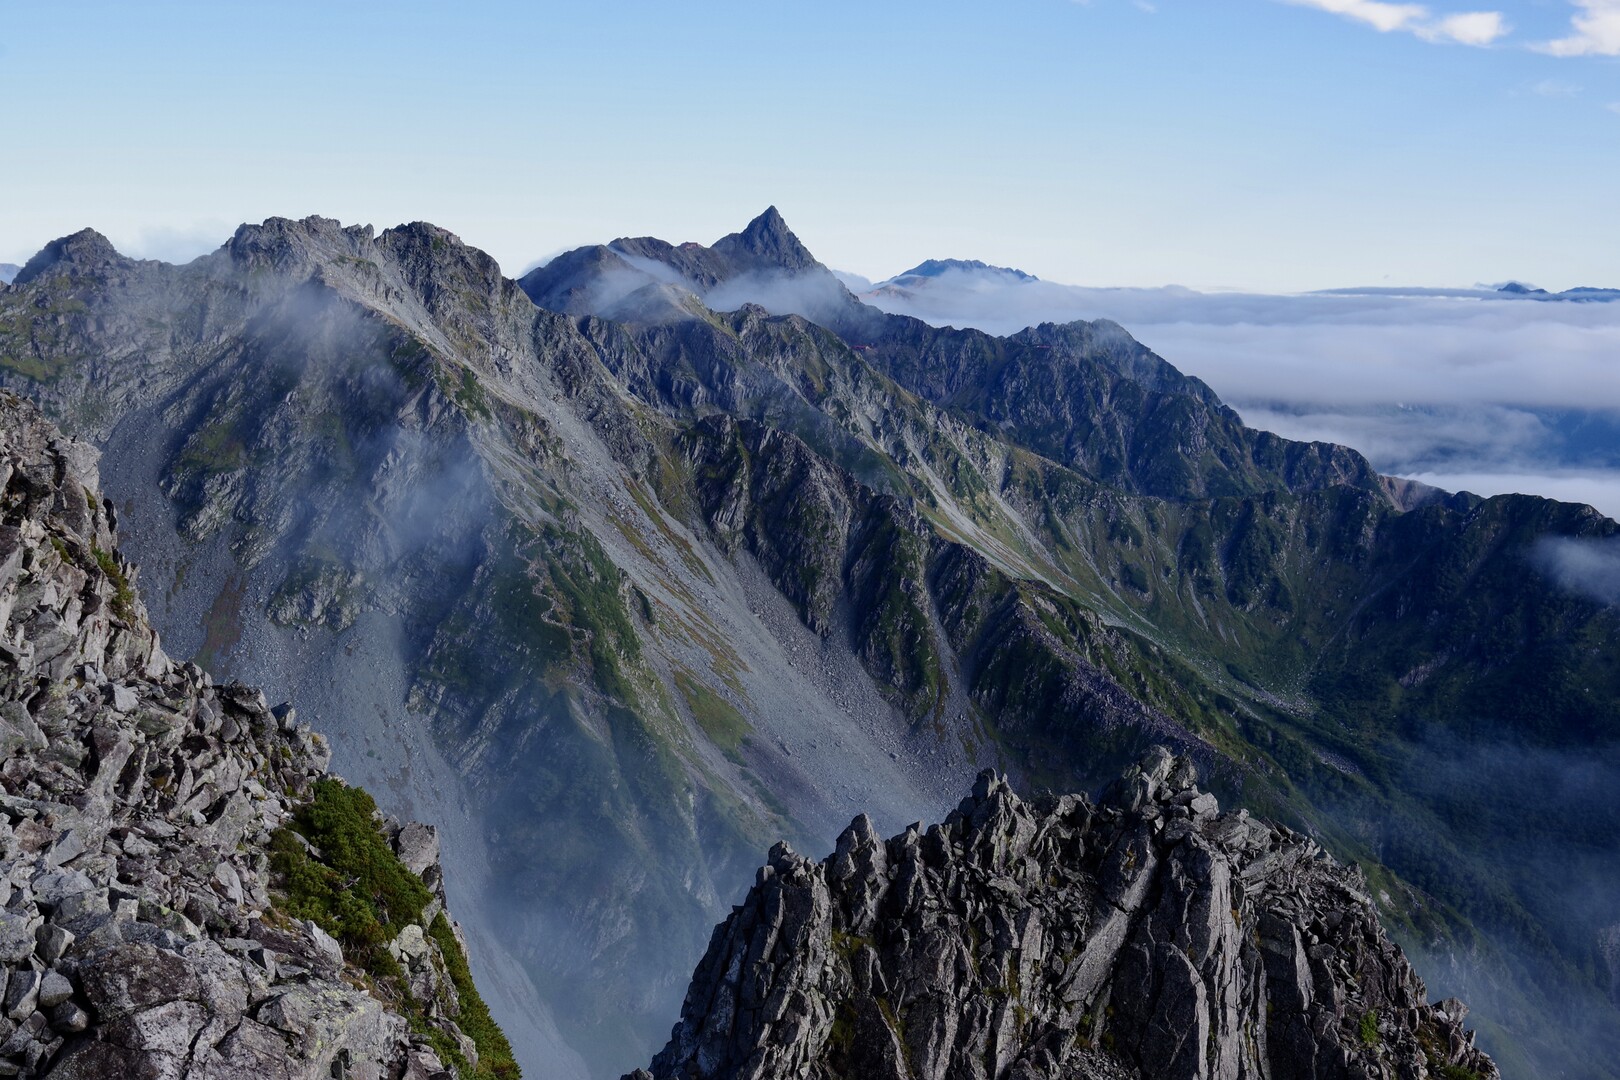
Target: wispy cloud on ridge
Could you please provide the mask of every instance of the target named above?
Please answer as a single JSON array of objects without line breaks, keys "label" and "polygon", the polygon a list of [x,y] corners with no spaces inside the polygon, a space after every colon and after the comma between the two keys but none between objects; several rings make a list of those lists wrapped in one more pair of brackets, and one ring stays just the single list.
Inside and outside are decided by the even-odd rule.
[{"label": "wispy cloud on ridge", "polygon": [[1581,12],[1571,17],[1572,33],[1568,36],[1533,46],[1537,51],[1559,57],[1602,56],[1620,56],[1620,0],[1571,0]]},{"label": "wispy cloud on ridge", "polygon": [[[1471,12],[1437,16],[1427,5],[1389,2],[1385,0],[1280,0],[1287,4],[1317,9],[1365,24],[1385,33],[1397,31],[1410,33],[1426,41],[1438,43],[1453,43],[1479,47],[1489,46],[1509,34],[1510,28],[1503,14],[1495,11]],[[1613,0],[1589,0],[1606,4]]]}]

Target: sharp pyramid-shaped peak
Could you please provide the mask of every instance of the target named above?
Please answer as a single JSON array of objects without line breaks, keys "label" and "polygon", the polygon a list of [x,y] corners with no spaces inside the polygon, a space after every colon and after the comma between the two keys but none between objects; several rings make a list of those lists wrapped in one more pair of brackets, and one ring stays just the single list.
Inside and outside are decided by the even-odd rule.
[{"label": "sharp pyramid-shaped peak", "polygon": [[777,208],[773,205],[751,221],[742,232],[728,235],[715,243],[714,249],[737,262],[750,262],[795,272],[820,267],[819,263],[787,225]]},{"label": "sharp pyramid-shaped peak", "polygon": [[85,271],[92,271],[127,262],[106,237],[93,229],[85,228],[75,233],[49,242],[40,252],[33,256],[16,276],[15,283],[20,285],[28,283],[60,265]]},{"label": "sharp pyramid-shaped peak", "polygon": [[784,219],[775,205],[771,205],[749,223],[742,235],[746,237],[785,237],[796,242],[796,240]]}]

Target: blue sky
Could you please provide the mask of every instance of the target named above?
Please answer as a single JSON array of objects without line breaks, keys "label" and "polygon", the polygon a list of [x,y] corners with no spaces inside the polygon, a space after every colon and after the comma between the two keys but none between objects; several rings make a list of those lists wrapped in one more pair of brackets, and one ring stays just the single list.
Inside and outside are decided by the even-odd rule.
[{"label": "blue sky", "polygon": [[564,247],[631,233],[710,242],[773,202],[825,263],[880,278],[928,257],[978,257],[1067,282],[1293,290],[1355,284],[1464,284],[1517,277],[1550,286],[1620,284],[1620,60],[1620,0],[1392,4],[1361,0],[1006,0],[1000,3],[659,3],[610,0],[593,3],[0,4],[0,97],[8,114],[0,147],[0,261],[21,261],[49,238],[92,224],[129,252],[178,259],[218,245],[239,221],[317,213],[381,227],[420,218],[440,223],[494,254],[510,274]]}]

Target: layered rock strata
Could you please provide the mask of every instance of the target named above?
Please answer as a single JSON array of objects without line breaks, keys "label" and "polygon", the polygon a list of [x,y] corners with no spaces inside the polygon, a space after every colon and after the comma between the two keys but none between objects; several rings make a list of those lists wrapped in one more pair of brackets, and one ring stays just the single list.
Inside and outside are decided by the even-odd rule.
[{"label": "layered rock strata", "polygon": [[778,844],[746,900],[714,933],[670,1041],[651,1066],[626,1080],[1124,1080],[1286,1080],[1296,1078],[1495,1079],[1499,1073],[1461,1025],[1467,1009],[1455,999],[1429,1004],[1424,984],[1381,928],[1360,870],[1339,865],[1306,836],[1236,813],[1220,813],[1214,796],[1199,791],[1191,762],[1159,749],[1112,786],[1099,805],[1077,795],[1026,803],[989,772],[944,823],[882,840],[864,815],[843,832],[834,855],[817,865]]},{"label": "layered rock strata", "polygon": [[[20,399],[0,394],[0,948],[0,1076],[90,1078],[441,1080],[454,1075],[440,1050],[452,1046],[467,1076],[477,1065],[477,1048],[454,1022],[462,1006],[439,935],[425,933],[443,911],[436,837],[429,827],[368,819],[366,825],[422,890],[423,911],[376,951],[367,971],[316,920],[295,918],[271,859],[277,847],[316,881],[334,861],[298,832],[299,816],[322,783],[340,800],[348,790],[326,775],[327,745],[286,706],[271,707],[259,691],[240,686],[217,686],[198,668],[166,657],[118,552],[113,506],[99,495],[95,450],[63,436]],[[340,936],[356,916],[327,919]],[[362,895],[364,882],[345,881],[351,895]]]}]

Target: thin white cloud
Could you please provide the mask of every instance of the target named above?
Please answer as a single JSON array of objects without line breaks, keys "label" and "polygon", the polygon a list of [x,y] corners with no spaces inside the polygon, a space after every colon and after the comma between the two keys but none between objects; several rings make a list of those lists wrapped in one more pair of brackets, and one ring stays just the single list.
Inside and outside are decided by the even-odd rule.
[{"label": "thin white cloud", "polygon": [[[1501,12],[1473,12],[1437,16],[1426,5],[1388,2],[1384,0],[1280,0],[1284,3],[1325,11],[1372,27],[1383,33],[1399,31],[1411,33],[1427,41],[1439,43],[1454,43],[1479,47],[1491,45],[1508,34],[1510,27]],[[1595,0],[1606,4],[1610,0]]]},{"label": "thin white cloud", "polygon": [[1573,84],[1557,79],[1545,79],[1533,85],[1530,90],[1538,96],[1549,97],[1570,97],[1577,96],[1580,92],[1580,88]]},{"label": "thin white cloud", "polygon": [[1572,33],[1568,36],[1534,46],[1538,51],[1559,57],[1600,56],[1620,56],[1620,0],[1571,0],[1581,12],[1571,17]]},{"label": "thin white cloud", "polygon": [[1292,5],[1316,8],[1367,24],[1382,32],[1414,29],[1417,24],[1429,17],[1429,10],[1421,5],[1382,2],[1382,0],[1282,0]]},{"label": "thin white cloud", "polygon": [[1510,29],[1504,16],[1498,12],[1476,12],[1445,16],[1432,23],[1418,26],[1415,31],[1424,40],[1439,42],[1450,42],[1477,47],[1488,46],[1506,36]]},{"label": "thin white cloud", "polygon": [[1607,105],[1606,108],[1611,111],[1620,114],[1620,102],[1612,102]]}]

